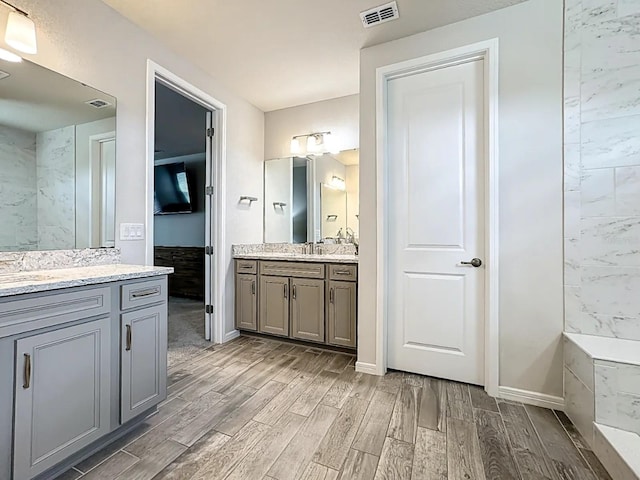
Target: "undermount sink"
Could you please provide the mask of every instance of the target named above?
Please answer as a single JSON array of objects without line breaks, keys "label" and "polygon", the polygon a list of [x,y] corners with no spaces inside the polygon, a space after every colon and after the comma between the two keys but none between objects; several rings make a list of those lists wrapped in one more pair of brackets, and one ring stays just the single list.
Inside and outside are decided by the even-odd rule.
[{"label": "undermount sink", "polygon": [[51,279],[52,277],[46,275],[26,273],[9,273],[5,274],[0,274],[0,284],[12,283],[27,282],[31,281],[32,282],[43,281]]}]

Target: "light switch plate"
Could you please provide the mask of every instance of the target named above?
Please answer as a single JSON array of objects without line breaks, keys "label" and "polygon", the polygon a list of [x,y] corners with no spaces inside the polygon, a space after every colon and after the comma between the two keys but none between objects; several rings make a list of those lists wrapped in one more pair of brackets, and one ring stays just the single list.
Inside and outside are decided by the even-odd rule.
[{"label": "light switch plate", "polygon": [[145,234],[144,224],[134,223],[121,223],[120,226],[120,240],[124,241],[139,240],[144,240]]}]

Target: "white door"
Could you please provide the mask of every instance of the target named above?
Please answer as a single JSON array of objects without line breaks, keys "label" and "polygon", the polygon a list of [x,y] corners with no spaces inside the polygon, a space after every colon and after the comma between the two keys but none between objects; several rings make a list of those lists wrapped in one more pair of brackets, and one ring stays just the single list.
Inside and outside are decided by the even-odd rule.
[{"label": "white door", "polygon": [[212,273],[214,271],[213,267],[214,257],[213,235],[214,224],[212,216],[214,199],[213,184],[214,186],[213,159],[213,140],[214,136],[213,123],[213,112],[207,112],[206,117],[206,170],[205,203],[205,282],[205,313],[204,317],[205,329],[205,339],[211,341],[215,339],[212,326],[214,317],[213,313],[214,285]]},{"label": "white door", "polygon": [[409,74],[389,80],[387,96],[388,200],[389,251],[388,264],[388,367],[473,384],[484,384],[484,268],[462,263],[476,258],[484,260],[484,108],[483,61],[477,60],[444,68]]},{"label": "white door", "polygon": [[115,247],[115,171],[116,167],[115,138],[100,142],[100,176],[101,180],[100,217],[100,246],[105,247]]}]

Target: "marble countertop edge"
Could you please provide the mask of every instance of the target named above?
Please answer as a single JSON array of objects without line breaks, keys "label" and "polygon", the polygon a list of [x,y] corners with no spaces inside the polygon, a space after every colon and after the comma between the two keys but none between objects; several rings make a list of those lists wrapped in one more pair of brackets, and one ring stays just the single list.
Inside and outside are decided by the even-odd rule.
[{"label": "marble countertop edge", "polygon": [[358,264],[358,255],[320,254],[279,253],[277,252],[255,252],[251,253],[235,254],[233,258],[238,259],[273,260],[309,262],[336,263],[343,263]]},{"label": "marble countertop edge", "polygon": [[91,285],[95,285],[120,281],[166,275],[173,273],[173,268],[169,267],[146,266],[118,264],[66,268],[8,273],[0,275],[0,297],[5,297],[56,290]]}]

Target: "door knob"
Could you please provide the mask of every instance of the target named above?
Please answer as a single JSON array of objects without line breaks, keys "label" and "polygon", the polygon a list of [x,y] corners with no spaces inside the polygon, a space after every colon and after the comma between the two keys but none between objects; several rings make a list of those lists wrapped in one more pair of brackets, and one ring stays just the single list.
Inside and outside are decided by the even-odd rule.
[{"label": "door knob", "polygon": [[482,263],[481,259],[477,258],[473,258],[472,260],[468,262],[464,261],[461,262],[462,265],[470,265],[476,268],[480,267],[482,264]]}]

